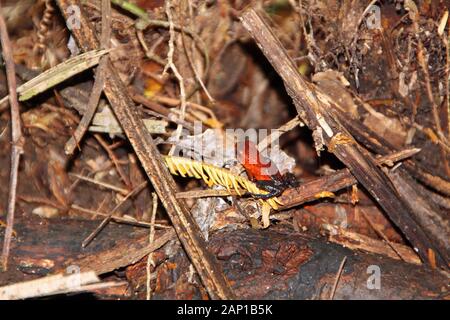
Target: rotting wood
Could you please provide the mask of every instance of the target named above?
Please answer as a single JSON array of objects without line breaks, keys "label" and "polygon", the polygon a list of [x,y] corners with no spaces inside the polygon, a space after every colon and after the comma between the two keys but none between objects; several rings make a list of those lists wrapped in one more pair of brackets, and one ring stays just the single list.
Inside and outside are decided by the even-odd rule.
[{"label": "rotting wood", "polygon": [[67,265],[71,265],[71,264],[79,266],[81,270],[90,270],[94,271],[99,275],[110,272],[115,270],[135,263],[147,255],[162,247],[169,241],[176,238],[175,230],[171,229],[158,234],[158,236],[151,245],[148,245],[148,235],[143,236],[135,240],[132,245],[127,241],[120,241],[114,248],[98,253],[95,255],[89,255],[78,259],[74,259],[67,263]]},{"label": "rotting wood", "polygon": [[[157,193],[171,220],[177,234],[199,275],[209,294],[212,299],[233,299],[233,294],[229,285],[216,261],[206,248],[206,244],[195,221],[191,216],[184,202],[176,199],[176,184],[162,161],[160,154],[137,112],[136,108],[127,91],[110,61],[108,61],[105,73],[105,87],[104,91],[116,116]],[[73,6],[80,8],[80,28],[74,28],[70,31],[83,51],[99,48],[99,42],[90,22],[87,18],[79,1],[58,0],[57,4],[66,20],[71,18],[68,7]]]},{"label": "rotting wood", "polygon": [[[381,155],[385,155],[396,150],[393,145],[388,141],[379,136],[369,128],[362,123],[345,116],[345,115],[337,112],[336,114],[339,119],[352,135],[355,139],[371,150]],[[450,181],[446,180],[441,177],[431,174],[426,168],[411,159],[404,162],[403,166],[409,174],[424,184],[443,194],[450,196]]]},{"label": "rotting wood", "polygon": [[[244,26],[252,36],[266,57],[283,80],[287,91],[293,100],[300,117],[313,132],[316,142],[316,146],[320,148],[322,143],[327,146],[334,145],[333,150],[328,150],[335,154],[337,158],[347,166],[355,177],[366,189],[380,205],[391,219],[401,230],[405,236],[409,240],[424,262],[429,264],[428,253],[430,249],[436,253],[437,264],[442,267],[449,268],[448,262],[445,257],[445,253],[440,251],[437,245],[432,241],[418,224],[411,217],[404,202],[398,195],[394,187],[384,173],[377,166],[367,150],[356,143],[346,129],[338,119],[332,106],[335,102],[327,95],[314,85],[306,82],[299,73],[294,63],[270,28],[260,15],[255,10],[250,8],[242,13],[241,20]],[[349,139],[340,139],[343,143],[336,143],[332,141],[340,135]]]},{"label": "rotting wood", "polygon": [[[234,279],[233,286],[238,298],[249,299],[315,299],[319,297],[328,298],[339,264],[344,256],[348,257],[342,276],[335,294],[335,299],[435,299],[444,298],[448,291],[446,285],[448,278],[440,272],[380,255],[351,250],[315,237],[306,237],[289,229],[280,229],[276,227],[266,230],[255,230],[249,229],[212,233],[208,247],[220,262],[223,270]],[[95,245],[82,250],[79,243],[98,222],[94,221],[62,219],[43,219],[35,216],[17,217],[18,242],[13,242],[11,266],[7,273],[0,273],[0,286],[30,279],[63,272],[69,267],[74,268],[79,267],[80,271],[93,270],[98,275],[104,275],[120,268],[141,268],[145,275],[145,255],[171,239],[176,239],[174,230],[156,232],[154,246],[148,246],[148,230],[124,225],[111,224],[99,235]],[[185,281],[186,286],[198,286],[179,278],[189,273],[190,262],[181,250],[172,258],[165,255],[166,250],[157,250],[159,264],[161,268],[168,257],[168,264],[177,263],[177,270],[173,272],[174,280],[154,292],[155,299],[172,297],[170,292],[178,287],[172,283]],[[382,290],[371,290],[366,287],[368,277],[367,268],[371,265],[378,265],[382,273]],[[181,291],[177,298],[188,298]],[[0,241],[5,233],[0,228]],[[157,266],[158,277],[163,275]],[[129,279],[135,288],[134,279]],[[138,281],[146,282],[144,277]],[[139,285],[144,291],[145,285]]]},{"label": "rotting wood", "polygon": [[[156,231],[155,240],[152,246],[148,244],[148,228],[136,227],[127,225],[112,223],[96,238],[95,244],[86,248],[81,248],[80,243],[98,223],[98,220],[50,219],[43,219],[34,215],[23,217],[18,215],[15,229],[17,241],[12,243],[11,269],[4,273],[0,273],[0,286],[13,282],[25,281],[38,276],[61,273],[77,267],[81,271],[94,271],[98,275],[105,274],[132,264],[141,259],[146,255],[162,247],[169,241],[177,238],[173,228],[162,231]],[[3,240],[4,229],[0,227],[0,240]]]},{"label": "rotting wood", "polygon": [[427,233],[439,247],[441,251],[445,254],[446,259],[448,260],[450,256],[450,227],[448,221],[448,214],[441,210],[432,202],[428,199],[425,193],[421,193],[420,187],[409,177],[400,171],[386,170],[388,176],[396,188],[400,196],[409,206],[411,214],[417,222]]},{"label": "rotting wood", "polygon": [[[292,232],[292,230],[274,227],[266,230],[245,229],[216,233],[211,236],[209,247],[216,255],[227,275],[235,280],[232,288],[239,299],[287,299],[291,300],[302,299],[329,299],[336,275],[343,258],[348,256],[334,296],[335,300],[368,299],[392,300],[403,299],[448,299],[448,277],[439,271],[378,255],[349,249],[320,239],[307,239],[301,234]],[[173,273],[161,264],[157,269],[159,277],[175,277],[166,285],[162,285],[154,295],[160,299],[168,299],[176,297],[180,299],[201,298],[199,291],[185,276],[189,271],[189,261],[180,253],[166,262],[167,266],[175,264],[181,272]],[[382,272],[379,283],[369,276],[374,274],[374,268]],[[185,289],[181,292],[174,293],[180,287]],[[135,286],[142,285],[135,282]]]}]

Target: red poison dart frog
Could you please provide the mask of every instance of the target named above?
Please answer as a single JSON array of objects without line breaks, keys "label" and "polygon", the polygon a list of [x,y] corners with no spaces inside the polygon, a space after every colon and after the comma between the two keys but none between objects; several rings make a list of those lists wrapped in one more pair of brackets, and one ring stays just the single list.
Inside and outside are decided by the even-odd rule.
[{"label": "red poison dart frog", "polygon": [[275,164],[260,154],[255,144],[247,138],[246,138],[244,142],[240,142],[236,144],[238,159],[245,169],[249,179],[255,183],[257,187],[268,192],[267,194],[253,194],[254,197],[260,199],[268,199],[280,195],[283,191],[289,187],[294,187],[299,186],[294,174],[288,173],[282,176]]}]

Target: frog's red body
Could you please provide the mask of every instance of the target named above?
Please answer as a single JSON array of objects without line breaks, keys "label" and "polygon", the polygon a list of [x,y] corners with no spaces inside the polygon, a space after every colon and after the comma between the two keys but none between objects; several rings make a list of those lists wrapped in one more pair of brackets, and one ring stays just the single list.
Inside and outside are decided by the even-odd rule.
[{"label": "frog's red body", "polygon": [[237,148],[238,154],[238,158],[243,167],[244,167],[249,178],[256,183],[258,187],[269,192],[268,194],[253,195],[259,198],[266,199],[280,194],[287,188],[295,184],[291,178],[287,179],[283,177],[274,164],[268,159],[262,157],[258,151],[256,145],[248,139],[246,139],[241,148]]}]

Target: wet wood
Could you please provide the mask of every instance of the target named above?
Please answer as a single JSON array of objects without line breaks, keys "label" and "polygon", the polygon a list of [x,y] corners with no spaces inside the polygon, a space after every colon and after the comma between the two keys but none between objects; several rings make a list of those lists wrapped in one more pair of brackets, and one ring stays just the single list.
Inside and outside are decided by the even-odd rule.
[{"label": "wet wood", "polygon": [[[329,299],[343,257],[347,257],[345,264],[334,294],[334,299],[448,299],[447,276],[435,270],[374,254],[369,254],[362,251],[354,251],[336,244],[332,244],[322,239],[308,239],[289,230],[271,228],[265,231],[250,229],[216,233],[212,237],[209,247],[219,259],[228,278],[233,279],[232,286],[238,298],[245,299]],[[171,259],[157,269],[159,277],[173,279],[167,283],[163,281],[155,294],[156,298],[202,299],[201,288],[188,281],[189,261],[180,253],[175,258]],[[170,265],[176,266],[176,272],[171,270]]]},{"label": "wet wood", "polygon": [[[86,248],[82,248],[81,243],[98,224],[97,220],[46,219],[32,215],[18,217],[14,230],[17,235],[11,249],[11,269],[7,272],[0,273],[0,286],[64,271],[70,266],[78,268],[93,270],[98,274],[115,270],[109,266],[115,263],[115,267],[125,266],[127,264],[117,263],[117,258],[119,249],[121,255],[126,256],[136,255],[150,249],[148,245],[148,229],[111,223],[97,236],[92,244]],[[77,261],[87,257],[91,258],[91,264],[87,265]],[[4,234],[4,228],[0,228],[0,239],[3,240]],[[109,255],[111,259],[102,259]],[[156,236],[163,235],[164,230]]]}]

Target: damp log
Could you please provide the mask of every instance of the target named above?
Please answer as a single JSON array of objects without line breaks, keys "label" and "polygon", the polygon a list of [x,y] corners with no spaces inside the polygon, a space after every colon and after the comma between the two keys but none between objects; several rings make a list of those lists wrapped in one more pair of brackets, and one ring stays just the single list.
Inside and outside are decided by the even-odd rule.
[{"label": "damp log", "polygon": [[[0,273],[0,286],[36,278],[65,271],[68,266],[80,267],[81,271],[94,270],[99,275],[127,265],[125,262],[120,263],[117,258],[119,254],[127,256],[141,252],[140,258],[148,253],[148,230],[141,228],[111,223],[105,227],[88,247],[82,248],[81,243],[98,225],[100,221],[86,220],[58,219],[45,219],[34,216],[18,217],[14,229],[16,235],[13,242],[10,257],[11,268],[6,272]],[[172,232],[170,228],[169,231],[157,231],[155,243],[160,236],[167,232]],[[4,236],[4,228],[0,227],[0,242]],[[83,264],[89,258],[93,259],[89,265]],[[108,259],[108,254],[112,256]]]},{"label": "damp log", "polygon": [[[212,235],[208,247],[221,265],[238,298],[253,299],[329,299],[342,259],[348,257],[334,295],[334,299],[442,299],[448,297],[447,286],[448,278],[437,271],[381,256],[351,250],[338,245],[329,243],[323,239],[312,239],[289,230],[277,230],[273,227],[267,230],[249,229],[219,232]],[[87,248],[81,248],[81,243],[98,225],[98,221],[59,219],[50,220],[32,216],[18,218],[15,225],[17,236],[12,246],[10,271],[0,274],[0,286],[60,272],[69,266],[78,266],[83,270],[91,269],[102,275],[126,266],[128,279],[134,288],[139,287],[145,289],[145,283],[136,283],[146,278],[133,279],[133,274],[145,274],[146,254],[176,237],[172,229],[158,230],[155,239],[156,247],[150,248],[147,243],[148,229],[110,223]],[[167,259],[162,257],[164,250],[158,250],[159,263],[156,271],[157,283],[154,298],[200,299],[207,296],[201,282],[190,281],[190,263],[181,248],[174,257]],[[378,266],[380,271],[380,289],[369,289],[366,284],[373,273],[367,273],[370,266]],[[5,230],[1,227],[0,236],[1,241]],[[373,279],[372,286],[378,285]]]},{"label": "damp log", "polygon": [[[331,297],[334,283],[342,260],[347,257],[334,294],[334,299],[448,299],[448,278],[442,273],[424,266],[420,266],[389,258],[385,256],[350,250],[339,245],[329,243],[323,239],[313,239],[294,233],[290,230],[275,230],[271,228],[267,230],[258,230],[250,229],[216,233],[211,237],[209,248],[219,261],[237,297],[241,299],[327,299]],[[164,284],[160,281],[154,298],[201,299],[203,295],[200,286],[190,279],[189,262],[181,251],[178,255],[159,266],[158,275],[161,279],[172,279]],[[379,270],[379,283],[376,278]]]}]

